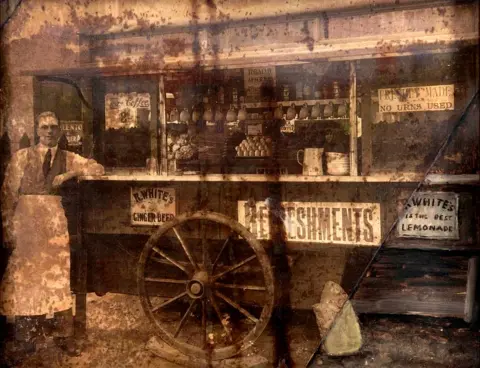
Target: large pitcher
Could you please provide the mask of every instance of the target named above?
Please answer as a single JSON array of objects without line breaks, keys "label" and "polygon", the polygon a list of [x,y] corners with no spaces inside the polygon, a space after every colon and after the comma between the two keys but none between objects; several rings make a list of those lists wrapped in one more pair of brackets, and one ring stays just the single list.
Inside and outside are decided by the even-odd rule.
[{"label": "large pitcher", "polygon": [[[323,163],[322,158],[324,150],[323,148],[306,148],[303,150],[299,150],[297,153],[297,160],[299,164],[303,166],[303,175],[312,176],[323,175]],[[299,159],[303,154],[303,160]]]}]

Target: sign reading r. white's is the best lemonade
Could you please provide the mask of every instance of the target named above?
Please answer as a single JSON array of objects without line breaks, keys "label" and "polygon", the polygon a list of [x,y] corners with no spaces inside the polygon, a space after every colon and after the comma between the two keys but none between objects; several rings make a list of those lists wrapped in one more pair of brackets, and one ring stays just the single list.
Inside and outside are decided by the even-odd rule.
[{"label": "sign reading r. white's is the best lemonade", "polygon": [[441,111],[454,109],[454,84],[449,85],[443,85],[423,86],[396,88],[378,89],[379,108],[379,113],[427,111]]},{"label": "sign reading r. white's is the best lemonade", "polygon": [[153,185],[151,186],[139,186],[131,187],[131,225],[147,225],[151,226],[160,225],[172,219],[176,216],[176,203],[175,188],[164,188]]},{"label": "sign reading r. white's is the best lemonade", "polygon": [[406,205],[405,213],[398,223],[397,228],[400,237],[426,238],[433,239],[459,239],[458,220],[458,194],[447,192],[419,192],[414,195]]},{"label": "sign reading r. white's is the best lemonade", "polygon": [[238,201],[238,220],[242,224],[259,239],[271,239],[271,222],[273,215],[283,223],[287,241],[298,242],[352,244],[376,246],[381,243],[380,203],[362,203],[344,202],[340,203],[326,202],[282,202],[279,208],[274,209],[270,208],[267,201],[263,202],[259,201],[254,204],[247,201]]}]

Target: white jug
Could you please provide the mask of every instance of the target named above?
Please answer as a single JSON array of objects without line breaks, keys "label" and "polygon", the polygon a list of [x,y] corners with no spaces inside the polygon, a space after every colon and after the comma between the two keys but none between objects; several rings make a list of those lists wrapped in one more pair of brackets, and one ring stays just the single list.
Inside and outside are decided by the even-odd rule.
[{"label": "white jug", "polygon": [[[306,148],[303,150],[299,150],[297,153],[297,160],[299,164],[303,166],[303,175],[312,176],[323,175],[323,162],[322,158],[324,150],[323,148]],[[303,153],[303,163],[300,157]]]}]

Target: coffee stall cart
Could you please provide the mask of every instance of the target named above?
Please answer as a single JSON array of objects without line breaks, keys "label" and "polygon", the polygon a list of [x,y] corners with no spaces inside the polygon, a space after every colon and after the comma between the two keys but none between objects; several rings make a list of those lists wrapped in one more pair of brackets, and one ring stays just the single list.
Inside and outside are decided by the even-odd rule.
[{"label": "coffee stall cart", "polygon": [[[84,155],[93,157],[107,167],[105,176],[80,178],[78,197],[69,207],[79,221],[70,223],[76,268],[73,272],[78,318],[85,318],[83,305],[87,291],[139,294],[144,310],[162,338],[183,353],[217,359],[229,357],[252,344],[261,335],[277,303],[288,303],[292,308],[307,309],[319,301],[324,282],[332,279],[350,293],[371,256],[405,207],[405,212],[353,300],[357,312],[412,314],[458,317],[471,322],[475,314],[475,283],[478,249],[478,111],[478,40],[465,38],[460,28],[445,42],[410,42],[413,38],[379,45],[377,38],[347,41],[348,35],[335,36],[334,15],[327,24],[324,15],[310,14],[288,19],[274,17],[256,22],[235,22],[167,28],[156,31],[81,36],[82,67],[75,70],[35,72],[35,110],[56,110],[65,126],[75,121],[82,125],[81,135],[68,141],[80,144]],[[415,195],[406,201],[434,160],[444,140],[462,117],[462,123]],[[282,32],[282,44],[271,44],[272,35]],[[407,22],[409,14],[396,14]]]}]

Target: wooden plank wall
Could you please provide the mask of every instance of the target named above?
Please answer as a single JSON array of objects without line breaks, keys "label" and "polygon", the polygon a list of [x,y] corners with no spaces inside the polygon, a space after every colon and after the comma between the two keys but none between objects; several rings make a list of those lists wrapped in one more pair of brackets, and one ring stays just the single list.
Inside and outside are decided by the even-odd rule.
[{"label": "wooden plank wall", "polygon": [[447,252],[442,252],[411,250],[385,249],[380,254],[362,283],[354,298],[355,310],[359,313],[412,314],[428,315],[438,317],[457,317],[464,318],[468,264],[468,256],[459,254],[452,255]]}]

